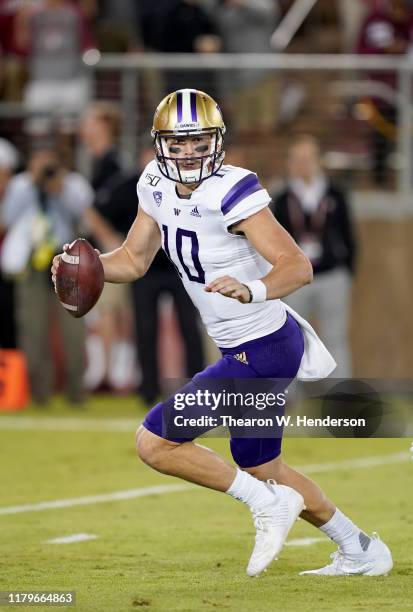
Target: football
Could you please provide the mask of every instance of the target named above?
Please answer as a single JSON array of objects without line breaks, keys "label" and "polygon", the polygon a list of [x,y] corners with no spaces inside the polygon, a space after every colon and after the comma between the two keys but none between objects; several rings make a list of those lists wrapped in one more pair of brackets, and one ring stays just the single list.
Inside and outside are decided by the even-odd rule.
[{"label": "football", "polygon": [[104,287],[104,274],[103,267],[97,252],[86,239],[80,238],[70,244],[69,248],[62,254],[56,276],[56,290],[60,301],[64,308],[75,318],[81,317],[91,310],[98,300]]}]

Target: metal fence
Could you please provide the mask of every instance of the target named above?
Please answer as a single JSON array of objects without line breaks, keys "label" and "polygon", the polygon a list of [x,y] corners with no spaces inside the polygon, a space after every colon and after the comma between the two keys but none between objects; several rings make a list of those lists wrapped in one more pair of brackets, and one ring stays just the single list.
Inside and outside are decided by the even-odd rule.
[{"label": "metal fence", "polygon": [[163,95],[173,88],[192,86],[209,91],[219,99],[229,126],[228,142],[238,148],[244,147],[243,156],[252,168],[259,172],[268,183],[275,183],[283,175],[286,150],[292,137],[301,133],[311,133],[320,139],[328,168],[356,190],[378,192],[376,203],[378,208],[386,207],[389,215],[413,211],[411,194],[413,165],[412,62],[405,58],[346,55],[223,54],[215,55],[172,55],[142,54],[125,56],[108,55],[101,58],[93,68],[96,94],[101,97],[109,97],[116,92],[118,82],[118,98],[123,110],[123,149],[135,158],[149,133],[154,108]]},{"label": "metal fence", "polygon": [[[413,164],[412,135],[412,83],[413,63],[406,58],[349,55],[231,54],[190,55],[134,54],[100,56],[97,51],[88,61],[87,70],[93,82],[94,97],[119,102],[123,117],[121,149],[126,163],[134,163],[140,153],[150,141],[149,137],[154,107],[168,91],[183,87],[198,87],[217,98],[223,110],[228,127],[227,143],[228,159],[242,158],[272,188],[284,174],[286,152],[291,139],[301,133],[311,133],[319,139],[325,154],[325,163],[332,174],[343,180],[355,191],[365,194],[363,206],[389,216],[395,216],[413,212],[411,197]],[[23,107],[0,105],[0,117],[25,114]]]}]

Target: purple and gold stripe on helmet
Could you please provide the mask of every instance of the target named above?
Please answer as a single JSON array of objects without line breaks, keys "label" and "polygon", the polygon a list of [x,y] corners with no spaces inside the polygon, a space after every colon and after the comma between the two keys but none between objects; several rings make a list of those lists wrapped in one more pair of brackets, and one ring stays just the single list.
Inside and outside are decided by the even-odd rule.
[{"label": "purple and gold stripe on helmet", "polygon": [[183,105],[182,94],[183,93],[179,92],[177,94],[177,121],[178,123],[182,122],[183,118]]},{"label": "purple and gold stripe on helmet", "polygon": [[228,214],[236,205],[249,196],[258,191],[263,189],[262,185],[259,182],[256,174],[250,173],[235,184],[222,200],[221,206],[221,210],[224,215]]},{"label": "purple and gold stripe on helmet", "polygon": [[196,122],[197,120],[196,98],[196,93],[194,92],[190,92],[190,100],[191,114],[191,118],[193,122]]}]

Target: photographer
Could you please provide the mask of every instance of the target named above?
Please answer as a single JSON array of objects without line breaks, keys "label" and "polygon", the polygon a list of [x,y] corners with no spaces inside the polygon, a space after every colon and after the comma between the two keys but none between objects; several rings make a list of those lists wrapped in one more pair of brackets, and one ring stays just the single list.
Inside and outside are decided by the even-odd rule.
[{"label": "photographer", "polygon": [[[27,358],[32,395],[35,402],[39,404],[47,403],[52,393],[53,372],[49,341],[49,333],[52,312],[57,303],[48,272],[53,257],[61,248],[64,243],[70,242],[76,237],[80,223],[86,224],[103,246],[111,244],[111,231],[96,211],[91,210],[94,195],[89,183],[78,173],[66,171],[53,150],[41,150],[33,153],[29,161],[28,170],[15,176],[9,183],[3,202],[2,221],[7,230],[2,252],[2,268],[5,273],[16,278],[16,294],[18,337],[19,343]],[[84,368],[84,321],[76,321],[60,307],[55,309],[57,321],[61,331],[66,361],[65,392],[70,403],[80,403],[83,399],[82,381]]]}]

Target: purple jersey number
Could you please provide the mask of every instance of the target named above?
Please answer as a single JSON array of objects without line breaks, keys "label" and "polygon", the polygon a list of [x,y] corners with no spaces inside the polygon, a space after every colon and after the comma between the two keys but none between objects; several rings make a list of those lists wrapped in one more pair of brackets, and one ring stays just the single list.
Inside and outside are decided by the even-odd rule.
[{"label": "purple jersey number", "polygon": [[[189,280],[197,283],[205,284],[205,273],[200,262],[199,255],[199,243],[197,235],[195,231],[188,230],[177,228],[176,235],[176,250],[180,264]],[[169,237],[168,228],[166,225],[162,225],[164,240],[163,248],[167,256],[173,264],[179,275],[182,279],[182,274],[178,267],[177,262],[174,262],[170,254],[169,245]],[[191,242],[191,263],[195,269],[196,275],[192,274],[187,264],[184,259],[182,248],[184,239],[189,239]]]}]

